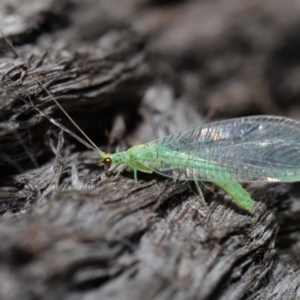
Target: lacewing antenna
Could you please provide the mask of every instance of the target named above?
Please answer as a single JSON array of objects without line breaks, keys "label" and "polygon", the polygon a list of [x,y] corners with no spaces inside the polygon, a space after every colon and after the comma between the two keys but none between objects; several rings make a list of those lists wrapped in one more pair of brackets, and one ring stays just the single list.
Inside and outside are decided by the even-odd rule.
[{"label": "lacewing antenna", "polygon": [[[20,99],[28,104],[33,108],[35,109],[52,123],[60,128],[75,138],[81,143],[90,149],[92,149],[103,155],[105,153],[99,149],[96,145],[87,135],[76,123],[55,98],[40,80],[39,76],[35,76],[37,81],[41,87],[47,94],[51,99],[59,108],[70,121],[79,131],[86,139],[89,143],[88,143],[81,138],[77,135],[55,120],[33,104],[31,100],[29,102],[18,95],[16,95],[18,99]],[[16,55],[17,56],[22,60],[25,66],[29,69],[29,65],[28,64],[25,60],[18,52],[12,44],[7,38],[4,34],[2,30],[0,28],[0,31],[5,41],[11,48]]]}]

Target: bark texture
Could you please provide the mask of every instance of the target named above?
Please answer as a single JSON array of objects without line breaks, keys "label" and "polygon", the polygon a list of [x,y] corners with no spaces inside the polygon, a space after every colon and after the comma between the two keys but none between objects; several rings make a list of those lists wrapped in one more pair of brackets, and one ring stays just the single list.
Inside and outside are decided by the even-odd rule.
[{"label": "bark texture", "polygon": [[227,195],[207,182],[203,190],[208,209],[200,202],[193,184],[172,181],[156,175],[140,174],[138,185],[134,182],[132,172],[124,168],[119,177],[114,177],[120,168],[111,168],[107,172],[97,166],[98,154],[85,148],[40,114],[36,107],[75,131],[42,87],[40,81],[101,149],[114,152],[214,120],[253,114],[277,114],[300,118],[300,37],[299,33],[300,9],[297,0],[243,1],[238,0],[194,1],[115,0],[99,1],[36,1],[31,4],[18,0],[0,3],[0,29],[14,46],[14,51],[4,37],[0,37],[0,269],[0,299],[65,299],[69,300],[118,299],[194,299],[205,300],[252,299],[300,299],[300,193],[298,184],[245,184],[257,204],[253,216],[238,208]]}]

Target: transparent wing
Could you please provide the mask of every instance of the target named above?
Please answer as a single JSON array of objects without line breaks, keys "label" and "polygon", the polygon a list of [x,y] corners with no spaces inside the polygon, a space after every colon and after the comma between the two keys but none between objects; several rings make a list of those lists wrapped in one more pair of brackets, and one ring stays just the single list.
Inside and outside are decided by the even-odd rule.
[{"label": "transparent wing", "polygon": [[137,159],[152,170],[165,176],[187,179],[197,179],[205,181],[230,181],[235,180],[240,182],[261,181],[282,181],[291,182],[300,180],[300,122],[289,118],[270,116],[253,116],[217,122],[198,127],[168,136],[163,139],[149,143],[147,148],[137,153]]}]

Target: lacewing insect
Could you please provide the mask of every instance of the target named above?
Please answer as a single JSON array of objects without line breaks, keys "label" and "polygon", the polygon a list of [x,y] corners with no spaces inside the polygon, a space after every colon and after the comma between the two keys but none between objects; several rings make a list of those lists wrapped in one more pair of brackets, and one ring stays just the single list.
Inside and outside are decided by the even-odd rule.
[{"label": "lacewing insect", "polygon": [[108,154],[101,151],[99,153],[102,159],[101,163],[105,165],[116,164],[124,164],[130,167],[134,172],[135,180],[137,180],[137,171],[149,173],[155,172],[164,176],[185,180],[204,181],[210,181],[224,190],[235,200],[237,204],[246,210],[252,212],[255,204],[248,192],[241,187],[240,182],[292,182],[300,180],[300,122],[289,118],[273,116],[252,116],[216,122],[183,131],[149,143],[135,146],[123,152],[112,154]]},{"label": "lacewing insect", "polygon": [[[256,116],[239,118],[216,122],[180,132],[152,142],[132,147],[126,151],[112,154],[101,151],[79,127],[37,77],[37,81],[44,90],[85,137],[89,144],[35,106],[29,103],[45,117],[88,147],[98,152],[101,159],[99,165],[124,164],[133,170],[135,179],[137,182],[137,171],[148,173],[157,173],[164,176],[184,180],[194,180],[198,188],[198,181],[210,181],[221,188],[231,196],[239,206],[251,213],[254,209],[255,203],[248,192],[241,186],[240,182],[289,182],[300,181],[300,122],[289,118],[272,116]],[[16,51],[8,40],[4,37],[7,43]]]}]

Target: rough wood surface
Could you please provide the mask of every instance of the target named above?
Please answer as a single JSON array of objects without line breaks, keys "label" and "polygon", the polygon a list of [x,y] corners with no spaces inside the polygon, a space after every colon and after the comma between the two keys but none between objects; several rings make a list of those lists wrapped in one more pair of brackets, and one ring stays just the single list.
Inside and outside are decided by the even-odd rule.
[{"label": "rough wood surface", "polygon": [[52,1],[35,2],[30,6],[24,2],[14,0],[1,4],[0,28],[14,46],[21,58],[14,53],[4,38],[0,38],[0,165],[0,299],[67,299],[71,300],[114,299],[197,299],[201,300],[254,299],[300,299],[300,193],[298,184],[248,184],[244,187],[251,193],[257,204],[253,215],[247,214],[236,206],[227,195],[207,182],[203,190],[208,209],[200,202],[192,184],[171,181],[156,175],[139,174],[139,184],[134,183],[132,172],[125,168],[118,178],[113,177],[119,169],[112,168],[106,173],[97,164],[99,154],[87,150],[72,138],[60,131],[32,107],[31,103],[68,127],[74,129],[38,83],[39,79],[94,141],[104,150],[116,151],[216,119],[255,114],[278,114],[299,117],[300,74],[299,69],[299,29],[300,11],[296,0],[242,2],[238,0],[214,1],[119,1],[115,0],[78,2]]}]

